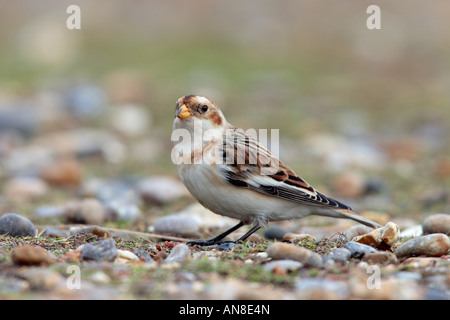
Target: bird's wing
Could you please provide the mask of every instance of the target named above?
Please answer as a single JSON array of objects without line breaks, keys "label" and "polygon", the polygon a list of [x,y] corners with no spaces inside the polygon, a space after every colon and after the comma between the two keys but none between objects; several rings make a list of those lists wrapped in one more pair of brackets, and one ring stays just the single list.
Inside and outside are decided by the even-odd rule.
[{"label": "bird's wing", "polygon": [[[309,205],[330,207],[340,209],[351,210],[350,207],[317,191],[282,162],[269,150],[255,139],[245,134],[241,129],[233,128],[225,137],[223,141],[223,163],[220,165],[222,177],[229,183],[235,186],[245,188],[267,195]],[[270,173],[265,175],[264,171]]]}]

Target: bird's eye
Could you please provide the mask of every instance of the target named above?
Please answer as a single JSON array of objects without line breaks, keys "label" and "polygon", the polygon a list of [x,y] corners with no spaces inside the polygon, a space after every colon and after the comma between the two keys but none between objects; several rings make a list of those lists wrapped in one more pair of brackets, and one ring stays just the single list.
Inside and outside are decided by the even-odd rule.
[{"label": "bird's eye", "polygon": [[202,109],[203,112],[206,112],[208,110],[208,106],[207,105],[203,105],[201,109]]}]

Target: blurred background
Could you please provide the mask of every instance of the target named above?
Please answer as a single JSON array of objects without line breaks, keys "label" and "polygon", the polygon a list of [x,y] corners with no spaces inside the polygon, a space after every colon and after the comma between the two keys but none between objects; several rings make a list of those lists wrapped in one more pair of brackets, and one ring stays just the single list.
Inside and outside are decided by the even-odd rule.
[{"label": "blurred background", "polygon": [[[357,209],[371,210],[395,216],[422,217],[432,212],[450,212],[450,3],[445,0],[427,1],[307,1],[291,0],[282,2],[254,0],[235,2],[210,0],[182,1],[49,1],[0,1],[0,211],[35,213],[36,206],[62,204],[84,192],[98,192],[98,185],[111,185],[119,180],[132,184],[150,177],[176,177],[176,169],[170,160],[172,124],[176,100],[185,94],[207,95],[222,108],[229,122],[245,129],[280,129],[280,157],[296,172],[320,190],[348,202]],[[81,7],[81,30],[68,30],[66,9],[71,3]],[[381,30],[368,30],[366,7],[377,3],[381,9]],[[178,208],[171,204],[159,210],[167,212]]]}]

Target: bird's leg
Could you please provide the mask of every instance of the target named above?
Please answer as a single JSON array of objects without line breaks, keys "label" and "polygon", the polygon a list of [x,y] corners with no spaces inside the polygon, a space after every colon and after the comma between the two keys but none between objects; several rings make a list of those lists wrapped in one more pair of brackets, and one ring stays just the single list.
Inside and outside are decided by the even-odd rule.
[{"label": "bird's leg", "polygon": [[188,245],[193,245],[208,246],[212,245],[225,243],[230,242],[235,242],[233,241],[223,241],[221,240],[234,231],[238,229],[244,225],[245,224],[241,221],[235,226],[213,238],[208,240],[196,240],[187,242]]},{"label": "bird's leg", "polygon": [[260,226],[254,226],[253,228],[246,233],[235,242],[238,243],[242,241],[242,242],[244,241],[255,232],[261,228]]}]

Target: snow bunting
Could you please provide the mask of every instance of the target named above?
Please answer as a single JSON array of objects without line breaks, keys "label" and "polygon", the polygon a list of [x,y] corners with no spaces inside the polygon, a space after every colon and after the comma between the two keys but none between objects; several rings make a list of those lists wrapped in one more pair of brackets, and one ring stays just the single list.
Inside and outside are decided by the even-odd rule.
[{"label": "snow bunting", "polygon": [[268,222],[298,218],[314,215],[351,219],[374,228],[381,226],[353,212],[350,207],[317,191],[288,167],[263,145],[240,129],[229,124],[218,106],[207,97],[194,95],[189,95],[177,99],[172,137],[173,144],[172,159],[177,165],[180,178],[190,192],[202,205],[215,213],[240,220],[236,226],[209,240],[192,241],[188,244],[207,245],[219,244],[230,242],[221,240],[245,224],[250,224],[254,227],[235,242],[243,241],[260,228],[266,226]]}]

